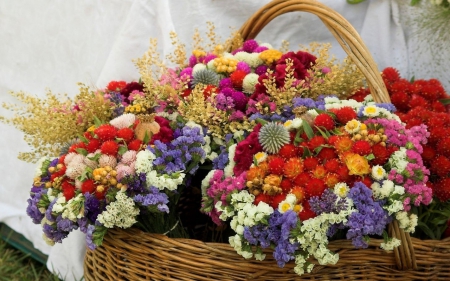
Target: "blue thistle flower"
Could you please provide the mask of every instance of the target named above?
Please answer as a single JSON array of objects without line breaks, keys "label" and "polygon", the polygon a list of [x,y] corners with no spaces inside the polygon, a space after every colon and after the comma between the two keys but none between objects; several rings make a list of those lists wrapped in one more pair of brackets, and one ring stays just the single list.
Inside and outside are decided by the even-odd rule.
[{"label": "blue thistle flower", "polygon": [[281,124],[279,124],[272,122],[264,125],[261,129],[258,137],[261,144],[264,150],[269,153],[274,154],[278,153],[279,149],[284,145],[290,143],[290,136],[288,130]]},{"label": "blue thistle flower", "polygon": [[219,76],[213,71],[208,69],[204,69],[202,70],[197,71],[193,74],[193,78],[192,85],[194,86],[198,84],[211,85],[217,86],[219,82]]}]

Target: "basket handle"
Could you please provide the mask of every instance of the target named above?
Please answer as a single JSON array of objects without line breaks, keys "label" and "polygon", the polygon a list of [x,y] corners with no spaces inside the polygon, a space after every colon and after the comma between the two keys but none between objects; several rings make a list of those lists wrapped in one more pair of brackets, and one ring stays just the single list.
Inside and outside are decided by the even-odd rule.
[{"label": "basket handle", "polygon": [[314,0],[274,0],[262,7],[251,17],[242,26],[239,31],[240,36],[245,40],[254,39],[263,28],[271,21],[280,15],[291,12],[300,11],[311,13],[319,17],[334,36],[344,50],[357,66],[366,78],[372,95],[376,102],[383,102],[390,103],[389,95],[380,73],[374,60],[360,36],[349,22],[343,17],[335,11],[321,3]]}]

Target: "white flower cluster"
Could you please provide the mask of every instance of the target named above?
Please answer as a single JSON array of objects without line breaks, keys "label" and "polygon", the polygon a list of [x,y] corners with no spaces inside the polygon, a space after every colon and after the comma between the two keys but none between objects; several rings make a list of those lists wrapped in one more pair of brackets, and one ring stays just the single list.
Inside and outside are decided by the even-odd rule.
[{"label": "white flower cluster", "polygon": [[295,118],[292,120],[288,120],[283,124],[286,129],[290,131],[290,130],[295,129],[297,129],[301,127],[303,123],[303,119],[299,118]]},{"label": "white flower cluster", "polygon": [[416,227],[418,223],[418,219],[417,215],[413,214],[408,214],[407,212],[401,211],[396,213],[396,218],[399,223],[399,227],[403,229],[404,229],[405,232],[412,233],[415,231],[415,227]]},{"label": "white flower cluster", "polygon": [[396,247],[400,246],[402,241],[396,238],[389,238],[387,242],[384,242],[380,244],[380,248],[381,248],[387,251],[391,251],[392,250]]},{"label": "white flower cluster", "polygon": [[38,177],[41,176],[42,172],[42,168],[43,164],[47,161],[51,161],[55,159],[56,158],[52,158],[45,156],[43,157],[41,157],[36,164],[35,173],[34,177]]},{"label": "white flower cluster", "polygon": [[405,190],[403,186],[396,185],[390,180],[384,180],[381,186],[378,182],[374,182],[371,186],[372,191],[374,198],[379,199],[388,199],[386,203],[383,206],[383,208],[388,211],[389,215],[391,215],[404,210],[403,204],[403,200],[401,199],[401,195],[405,194]]},{"label": "white flower cluster", "polygon": [[128,128],[133,125],[136,119],[136,117],[135,115],[130,113],[125,113],[127,114],[121,114],[123,115],[117,117],[110,121],[110,124],[116,128],[119,129]]},{"label": "white flower cluster", "polygon": [[391,155],[388,162],[391,168],[392,169],[396,169],[397,171],[397,173],[402,173],[405,169],[408,163],[407,159],[406,152],[407,151],[405,147],[401,147],[400,150],[398,150]]},{"label": "white flower cluster", "polygon": [[217,170],[211,170],[205,177],[202,181],[201,184],[202,197],[206,197],[207,195],[206,193],[208,188],[210,187],[210,181],[214,174]]},{"label": "white flower cluster", "polygon": [[[339,255],[332,252],[327,248],[328,242],[327,232],[330,225],[338,223],[346,223],[350,214],[356,211],[353,207],[353,201],[346,197],[347,205],[347,209],[342,211],[337,214],[333,213],[324,213],[314,218],[302,222],[301,231],[302,235],[296,237],[297,242],[299,242],[301,247],[307,254],[306,256],[298,255],[295,260],[296,265],[294,269],[295,272],[300,275],[304,273],[308,258],[312,255],[321,265],[336,264],[339,259]],[[314,268],[311,264],[306,267],[308,273]]]},{"label": "white flower cluster", "polygon": [[136,156],[136,163],[135,165],[136,173],[146,173],[146,174],[153,170],[153,161],[156,157],[151,151],[147,150],[141,150]]},{"label": "white flower cluster", "polygon": [[84,217],[84,204],[85,198],[81,192],[75,197],[66,202],[66,198],[60,193],[58,198],[52,208],[52,212],[61,214],[63,219],[68,219],[74,222],[83,217]]},{"label": "white flower cluster", "polygon": [[324,99],[325,103],[325,107],[327,110],[332,109],[339,109],[343,107],[352,107],[357,113],[364,106],[363,113],[364,116],[373,117],[382,117],[391,120],[395,120],[401,123],[400,119],[397,115],[390,112],[386,108],[377,107],[375,102],[373,100],[371,95],[368,95],[363,102],[358,102],[355,100],[340,100],[336,97],[327,97]]},{"label": "white flower cluster", "polygon": [[156,171],[153,170],[148,173],[147,174],[147,185],[149,186],[153,186],[161,190],[162,190],[166,189],[171,191],[175,190],[179,187],[178,186],[182,184],[185,176],[185,173],[179,172],[174,173],[170,175],[165,174],[161,175],[158,175]]},{"label": "white flower cluster", "polygon": [[234,158],[236,150],[237,144],[234,144],[230,146],[228,150],[228,156],[229,160],[228,164],[224,169],[224,173],[225,177],[231,177],[233,174],[233,170],[236,163],[235,164]]},{"label": "white flower cluster", "polygon": [[219,218],[224,221],[225,221],[229,218],[233,217],[236,213],[234,212],[243,209],[245,205],[250,204],[253,202],[255,197],[246,190],[243,190],[237,193],[231,194],[231,200],[230,205],[226,206],[222,206],[222,201],[218,201],[215,205],[215,207],[221,214]]},{"label": "white flower cluster", "polygon": [[116,194],[116,201],[109,204],[106,208],[97,218],[98,221],[108,228],[112,228],[116,226],[123,228],[128,228],[132,226],[136,221],[136,217],[139,213],[139,208],[135,204],[132,198],[128,197],[124,192],[120,191]]}]

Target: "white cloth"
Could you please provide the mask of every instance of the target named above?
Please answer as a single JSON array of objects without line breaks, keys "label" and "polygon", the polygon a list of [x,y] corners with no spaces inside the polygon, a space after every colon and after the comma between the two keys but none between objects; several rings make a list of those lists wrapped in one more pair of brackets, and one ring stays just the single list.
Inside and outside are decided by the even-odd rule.
[{"label": "white cloth", "polygon": [[[34,0],[0,0],[0,102],[15,102],[6,92],[22,90],[43,97],[47,87],[56,93],[66,93],[73,98],[77,92],[77,81],[91,86],[102,88],[111,80],[138,80],[138,73],[132,61],[146,51],[151,37],[157,37],[162,58],[172,50],[168,33],[174,30],[190,52],[194,29],[198,28],[205,35],[207,20],[215,23],[216,31],[224,40],[231,33],[230,26],[238,29],[243,22],[268,0],[193,0],[189,1],[127,0],[96,1],[92,0],[60,0],[56,1]],[[0,146],[2,179],[0,183],[0,222],[4,222],[31,240],[36,248],[49,255],[48,268],[60,273],[67,280],[79,280],[82,275],[82,261],[85,249],[84,236],[79,232],[74,232],[61,244],[49,248],[43,241],[40,226],[32,224],[25,211],[34,172],[34,165],[19,161],[16,157],[19,151],[27,151],[28,147],[22,139],[23,135],[13,127],[0,123]],[[346,17],[364,39],[381,69],[388,66],[396,66],[404,76],[410,74],[407,43],[399,17],[398,3],[394,0],[372,0],[356,5],[350,5],[344,0],[320,0]],[[331,52],[342,59],[345,55],[329,32],[315,16],[302,13],[293,13],[277,18],[262,31],[257,40],[279,46],[283,40],[289,40],[292,50],[300,43],[306,45],[311,41],[331,42],[334,46]],[[11,115],[2,108],[0,115]]]}]

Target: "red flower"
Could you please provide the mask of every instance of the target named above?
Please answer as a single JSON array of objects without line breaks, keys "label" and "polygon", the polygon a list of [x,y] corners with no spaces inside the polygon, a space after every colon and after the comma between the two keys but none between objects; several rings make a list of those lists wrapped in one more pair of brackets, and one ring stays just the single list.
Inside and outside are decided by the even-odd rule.
[{"label": "red flower", "polygon": [[382,73],[383,78],[386,84],[391,84],[399,80],[401,78],[397,69],[390,67],[388,67],[384,69]]},{"label": "red flower", "polygon": [[107,89],[111,91],[120,91],[125,87],[127,83],[124,81],[112,81],[107,85]]},{"label": "red flower", "polygon": [[338,170],[340,163],[338,159],[329,159],[324,165],[325,169],[330,172],[336,172]]},{"label": "red flower", "polygon": [[288,159],[297,156],[297,151],[296,147],[292,144],[287,144],[283,146],[279,149],[278,155],[286,159]]},{"label": "red flower", "polygon": [[67,201],[71,199],[75,196],[75,186],[71,184],[66,180],[64,181],[63,181],[61,186],[62,188],[63,194],[66,200]]},{"label": "red flower", "polygon": [[128,144],[128,149],[130,150],[139,151],[141,148],[142,144],[143,144],[141,140],[137,139],[136,139],[132,141]]},{"label": "red flower", "polygon": [[370,143],[364,140],[360,140],[358,141],[357,141],[353,144],[352,149],[353,152],[363,156],[368,155],[371,153],[371,147]]},{"label": "red flower", "polygon": [[278,208],[279,203],[286,199],[286,194],[280,193],[282,194],[279,194],[272,196],[270,205],[275,209],[279,209]]},{"label": "red flower", "polygon": [[308,148],[312,151],[318,147],[322,145],[326,144],[326,139],[324,137],[320,136],[315,136],[309,140],[308,143]]},{"label": "red flower", "polygon": [[320,160],[324,161],[332,159],[337,157],[337,155],[335,149],[327,147],[323,147],[320,152],[319,152],[317,156]]},{"label": "red flower", "polygon": [[320,113],[314,120],[314,125],[318,127],[322,127],[326,129],[327,130],[332,130],[335,126],[333,118],[329,115],[325,113]]},{"label": "red flower", "polygon": [[101,144],[100,140],[96,139],[93,139],[87,144],[86,149],[89,153],[93,153],[99,148]]},{"label": "red flower", "polygon": [[74,152],[76,153],[77,152],[76,150],[80,148],[82,149],[86,149],[86,144],[82,142],[78,142],[80,143],[73,144],[72,147],[71,145],[68,151],[69,153]]},{"label": "red flower", "polygon": [[241,70],[237,70],[230,74],[230,78],[234,88],[241,90],[242,88],[242,84],[244,79],[247,74],[245,71]]},{"label": "red flower", "polygon": [[316,217],[316,215],[311,209],[310,205],[308,201],[305,201],[303,204],[303,208],[301,212],[299,212],[299,217],[301,221],[304,221],[309,219],[312,218]]},{"label": "red flower", "polygon": [[118,151],[119,146],[118,145],[115,141],[107,141],[103,143],[100,148],[102,153],[105,154],[113,156],[116,156]]},{"label": "red flower", "polygon": [[436,145],[436,150],[443,154],[444,155],[448,157],[450,157],[450,137],[448,136],[439,141]]},{"label": "red flower", "polygon": [[256,125],[253,130],[249,135],[248,135],[246,139],[240,142],[236,147],[235,155],[234,160],[236,164],[233,170],[234,174],[237,176],[243,172],[248,170],[253,162],[253,156],[257,153],[262,151],[263,149],[259,142],[258,137],[259,131],[261,127],[261,124]]},{"label": "red flower", "polygon": [[[288,178],[294,178],[298,175],[303,172],[303,162],[301,158],[289,158],[284,165],[284,175]],[[269,170],[270,168],[270,163],[269,165]]]},{"label": "red flower", "polygon": [[280,188],[282,189],[284,193],[289,193],[292,187],[292,183],[288,178],[287,180],[286,178],[282,180],[280,184]]},{"label": "red flower", "polygon": [[260,193],[259,195],[255,196],[254,205],[258,205],[260,201],[261,202],[264,202],[268,204],[270,204],[271,200],[271,196],[267,194]]},{"label": "red flower", "polygon": [[305,197],[305,192],[304,188],[298,186],[294,186],[296,187],[292,188],[291,193],[295,195],[298,201],[299,202],[300,202],[304,201]]},{"label": "red flower", "polygon": [[311,175],[310,177],[309,173],[304,172],[300,174],[295,178],[294,177],[293,184],[296,186],[305,186],[311,179]]},{"label": "red flower", "polygon": [[398,110],[402,111],[406,111],[410,108],[409,104],[409,100],[410,98],[406,92],[400,91],[392,94],[390,98],[392,103]]},{"label": "red flower", "polygon": [[314,196],[321,196],[327,187],[322,179],[313,178],[306,184],[305,188],[305,192],[306,196],[308,199]]},{"label": "red flower", "polygon": [[94,133],[98,136],[101,141],[106,141],[113,140],[116,136],[117,130],[114,126],[107,124],[103,124],[94,130]]},{"label": "red flower", "polygon": [[442,177],[444,177],[448,175],[450,171],[450,159],[442,155],[439,155],[432,161],[430,169],[439,176]]},{"label": "red flower", "polygon": [[284,162],[283,158],[276,156],[270,159],[268,163],[269,165],[269,169],[270,173],[277,175],[283,175],[285,162]]},{"label": "red flower", "polygon": [[306,159],[305,157],[303,164],[304,162],[304,168],[309,171],[312,170],[319,164],[319,160],[315,157],[307,157]]},{"label": "red flower", "polygon": [[82,183],[81,188],[82,193],[84,194],[88,192],[91,194],[93,194],[96,189],[96,185],[93,179],[87,179]]},{"label": "red flower", "polygon": [[446,177],[445,178],[441,178],[433,187],[433,193],[439,200],[444,202],[448,200],[450,200],[450,178]]},{"label": "red flower", "polygon": [[357,115],[353,108],[349,107],[342,107],[342,108],[334,110],[333,112],[336,114],[336,118],[338,122],[344,125],[345,124],[349,121],[357,118]]},{"label": "red flower", "polygon": [[118,138],[122,138],[127,143],[131,142],[134,138],[134,131],[132,129],[128,128],[122,128],[117,131],[117,133],[116,137]]}]

